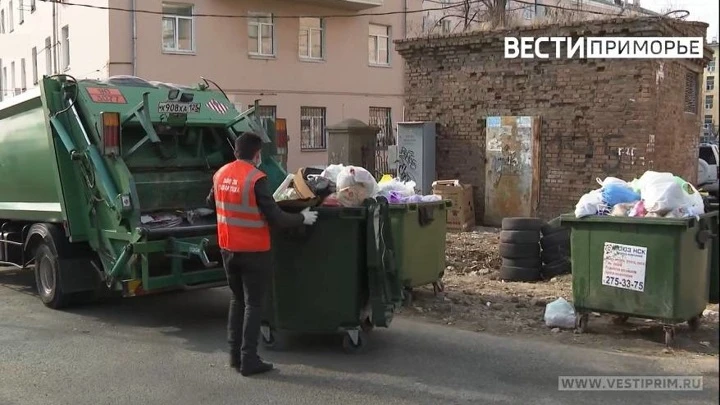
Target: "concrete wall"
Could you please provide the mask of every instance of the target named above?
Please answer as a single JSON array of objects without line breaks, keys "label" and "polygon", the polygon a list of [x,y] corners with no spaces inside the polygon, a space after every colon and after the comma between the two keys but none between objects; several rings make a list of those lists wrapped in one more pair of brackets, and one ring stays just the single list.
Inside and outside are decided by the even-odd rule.
[{"label": "concrete wall", "polygon": [[630,180],[648,170],[671,171],[693,182],[697,175],[697,148],[701,117],[699,88],[695,89],[698,109],[691,113],[685,111],[686,74],[695,75],[699,87],[704,61],[634,60],[555,60],[503,59],[503,36],[554,36],[575,35],[598,36],[671,36],[687,31],[704,38],[707,25],[702,23],[661,22],[657,20],[637,18],[518,30],[459,34],[398,42],[397,48],[408,64],[405,87],[408,120],[433,120],[439,122],[437,170],[439,179],[458,178],[474,186],[478,220],[483,214],[485,179],[485,151],[484,118],[489,115],[539,115],[542,120],[541,130],[540,197],[537,215],[548,218],[571,210],[581,195],[597,186],[596,177],[616,176]]}]

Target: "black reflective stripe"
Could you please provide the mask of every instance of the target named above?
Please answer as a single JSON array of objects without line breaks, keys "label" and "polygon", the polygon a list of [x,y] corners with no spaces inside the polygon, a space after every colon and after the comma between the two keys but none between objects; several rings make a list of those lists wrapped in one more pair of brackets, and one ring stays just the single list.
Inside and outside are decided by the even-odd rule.
[{"label": "black reflective stripe", "polygon": [[258,207],[252,207],[242,204],[228,203],[220,201],[221,202],[216,202],[216,207],[225,211],[241,213],[246,214],[260,214],[260,211]]},{"label": "black reflective stripe", "polygon": [[261,220],[249,220],[237,218],[230,218],[220,214],[217,214],[217,222],[219,223],[221,222],[229,225],[248,228],[261,228],[265,227],[265,223]]}]

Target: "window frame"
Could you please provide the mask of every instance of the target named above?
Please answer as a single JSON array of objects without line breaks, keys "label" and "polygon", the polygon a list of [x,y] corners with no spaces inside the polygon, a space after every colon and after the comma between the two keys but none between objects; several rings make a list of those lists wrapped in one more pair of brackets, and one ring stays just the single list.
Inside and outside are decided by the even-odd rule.
[{"label": "window frame", "polygon": [[[390,49],[391,39],[392,35],[391,26],[380,24],[370,23],[368,26],[368,38],[375,41],[375,55],[373,60],[368,59],[369,65],[373,67],[389,67],[391,64],[391,54]],[[387,55],[387,63],[379,62],[380,51],[379,48],[380,38],[384,38],[386,47],[385,51]],[[370,32],[373,26],[381,27],[385,28],[386,35],[377,35]],[[368,51],[369,54],[369,48]]]},{"label": "window frame", "polygon": [[33,85],[37,85],[39,82],[38,58],[38,54],[37,47],[33,47],[31,50],[31,54],[32,72]]},{"label": "window frame", "polygon": [[708,62],[707,69],[708,72],[711,73],[715,72],[716,68],[716,63],[715,59],[713,59]]},{"label": "window frame", "polygon": [[[273,13],[263,12],[249,12],[248,17],[247,26],[248,54],[251,58],[268,59],[276,58],[277,51],[275,18]],[[262,53],[262,26],[271,26],[271,53],[268,54]],[[253,39],[250,35],[250,28],[253,26],[257,26],[257,37]],[[258,18],[270,18],[270,23],[257,21]],[[258,51],[252,51],[250,44],[254,41]]]},{"label": "window frame", "polygon": [[[714,76],[708,76],[706,80],[705,89],[707,91],[713,91],[715,87],[715,81]],[[711,85],[712,83],[712,87]]]},{"label": "window frame", "polygon": [[[300,148],[301,152],[310,152],[323,151],[327,150],[327,107],[311,106],[300,106]],[[320,127],[320,145],[314,145],[316,140],[313,134],[313,128],[317,128],[317,119],[321,120]],[[309,121],[309,134],[310,138],[306,140],[306,136],[303,131],[304,125],[304,121]],[[321,116],[312,114],[312,112],[320,112]]]},{"label": "window frame", "polygon": [[[324,61],[326,57],[326,27],[325,29],[326,21],[323,17],[304,17],[310,19],[317,19],[320,23],[320,27],[303,26],[302,18],[299,19],[298,44],[298,55],[301,61]],[[319,30],[320,34],[320,56],[313,56],[312,53],[313,46],[312,37],[312,33]],[[304,30],[307,36],[307,48],[308,54],[304,55],[301,53],[300,48],[301,35]]]},{"label": "window frame", "polygon": [[51,37],[46,37],[45,42],[45,46],[44,50],[45,54],[46,74],[48,77],[54,73],[54,68],[52,58],[52,41]]},{"label": "window frame", "polygon": [[1,9],[0,10],[0,34],[5,34],[6,32],[6,28],[5,17],[6,13],[4,8],[3,8]]},{"label": "window frame", "polygon": [[27,91],[28,88],[27,83],[27,73],[26,60],[25,58],[21,58],[20,63],[20,92],[21,94]]},{"label": "window frame", "polygon": [[24,6],[24,0],[18,0],[18,25],[22,25],[23,24],[25,19]]},{"label": "window frame", "polygon": [[9,33],[15,32],[14,31],[14,19],[13,4],[13,0],[10,0],[8,4],[8,9],[7,7],[8,13],[8,26],[7,28]]},{"label": "window frame", "polygon": [[712,110],[712,109],[714,105],[714,99],[713,95],[706,95],[705,98],[704,102],[705,104],[705,110]]},{"label": "window frame", "polygon": [[[161,6],[163,9],[161,20],[161,45],[162,53],[167,54],[172,54],[193,55],[197,53],[196,44],[196,20],[194,16],[195,12],[195,4],[190,3],[172,2],[162,2]],[[179,20],[190,21],[190,49],[184,49],[180,48],[179,29]],[[171,48],[166,47],[164,39],[164,24],[166,20],[172,20],[174,25],[174,34],[173,39],[175,47]],[[189,8],[190,16],[186,16],[177,14],[167,13],[165,11],[165,6],[171,6],[179,8]]]},{"label": "window frame", "polygon": [[70,70],[71,66],[70,41],[69,25],[66,25],[61,28],[60,40],[61,40],[60,46],[61,50],[61,71],[66,71]]},{"label": "window frame", "polygon": [[31,14],[35,12],[37,9],[37,7],[36,0],[30,0],[30,10]]}]

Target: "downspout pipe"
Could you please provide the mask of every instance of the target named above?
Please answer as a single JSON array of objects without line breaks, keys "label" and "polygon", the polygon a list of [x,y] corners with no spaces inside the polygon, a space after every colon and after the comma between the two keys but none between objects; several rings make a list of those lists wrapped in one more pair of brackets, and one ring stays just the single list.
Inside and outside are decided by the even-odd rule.
[{"label": "downspout pipe", "polygon": [[131,0],[131,14],[132,36],[132,75],[137,77],[137,17],[136,8],[137,4],[137,0]]}]

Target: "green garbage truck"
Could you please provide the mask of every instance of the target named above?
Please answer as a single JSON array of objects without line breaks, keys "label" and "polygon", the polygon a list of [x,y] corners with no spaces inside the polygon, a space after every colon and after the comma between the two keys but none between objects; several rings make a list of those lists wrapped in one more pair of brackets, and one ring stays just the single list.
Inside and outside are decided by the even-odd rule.
[{"label": "green garbage truck", "polygon": [[[234,138],[249,129],[270,140],[251,109],[239,113],[220,89],[211,89],[207,82],[192,86],[154,82],[131,76],[117,76],[102,80],[81,80],[65,75],[43,77],[38,88],[0,103],[0,267],[34,270],[38,294],[46,306],[57,309],[72,303],[78,298],[110,294],[134,296],[176,289],[218,286],[226,283],[217,244],[215,214],[205,207],[205,198],[211,186],[214,171],[233,159]],[[264,171],[281,178],[284,172],[272,159],[265,159]]]}]

